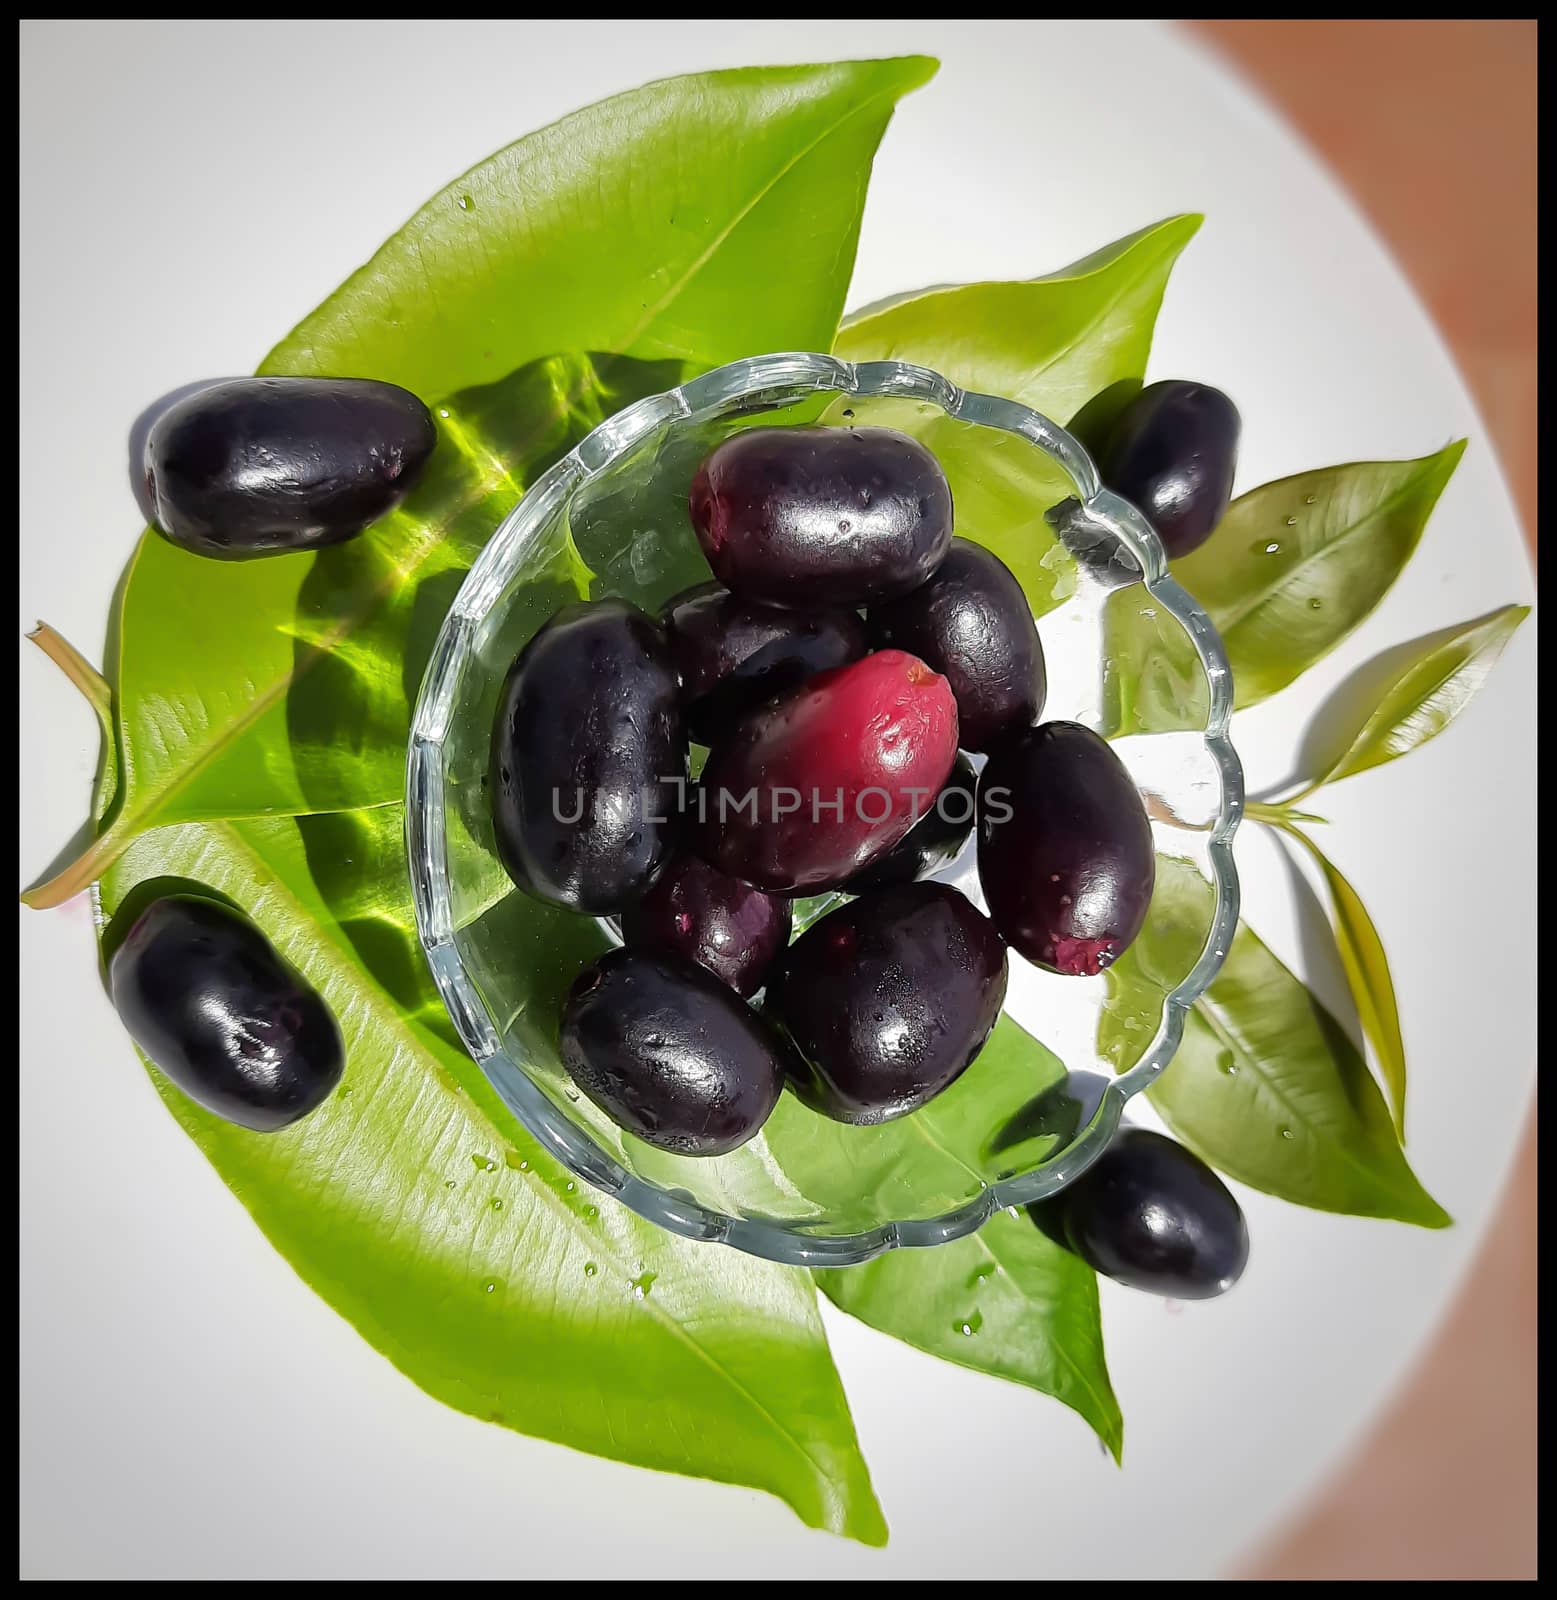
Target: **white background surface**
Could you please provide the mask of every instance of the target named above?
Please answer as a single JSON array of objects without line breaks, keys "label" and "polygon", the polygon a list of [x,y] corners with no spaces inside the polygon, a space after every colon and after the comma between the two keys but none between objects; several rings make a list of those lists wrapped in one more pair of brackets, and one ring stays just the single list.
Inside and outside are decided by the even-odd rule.
[{"label": "white background surface", "polygon": [[[1116,1473],[1079,1419],[1044,1397],[931,1360],[828,1311],[829,1331],[894,1539],[882,1553],[806,1530],[768,1497],[606,1463],[457,1416],[420,1394],[293,1276],[157,1102],[98,987],[85,900],[51,914],[21,912],[22,1573],[46,1577],[1190,1576],[1214,1574],[1271,1528],[1354,1442],[1407,1371],[1461,1277],[1501,1186],[1534,1077],[1534,638],[1527,623],[1482,698],[1437,744],[1324,795],[1326,846],[1369,903],[1391,955],[1411,1067],[1411,1160],[1460,1225],[1447,1235],[1306,1212],[1245,1194],[1255,1251],[1245,1282],[1227,1300],[1180,1308],[1103,1285],[1110,1364],[1126,1418],[1126,1468]],[[21,44],[21,629],[44,617],[98,658],[111,591],[139,527],[128,485],[125,434],[144,404],[187,380],[245,371],[437,187],[502,144],[580,104],[656,76],[722,65],[923,51],[942,57],[940,77],[900,106],[877,160],[851,303],[932,282],[1044,273],[1166,214],[1202,209],[1209,221],[1177,268],[1160,323],[1152,375],[1192,375],[1229,389],[1246,419],[1239,488],[1334,460],[1426,454],[1462,432],[1473,442],[1413,564],[1375,616],[1321,668],[1235,725],[1254,793],[1286,776],[1310,712],[1346,673],[1385,647],[1532,594],[1527,564],[1485,435],[1426,318],[1348,203],[1265,109],[1180,36],[1148,24],[25,24]],[[42,655],[21,642],[21,878],[30,881],[84,817],[97,740],[90,715]],[[1290,877],[1270,839],[1247,827],[1238,844],[1251,923],[1331,999],[1344,992],[1332,964],[1307,965]]]}]

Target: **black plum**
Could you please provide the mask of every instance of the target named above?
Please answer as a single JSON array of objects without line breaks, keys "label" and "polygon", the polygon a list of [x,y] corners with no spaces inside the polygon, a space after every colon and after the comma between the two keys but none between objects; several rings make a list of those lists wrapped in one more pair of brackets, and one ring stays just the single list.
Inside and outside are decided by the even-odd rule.
[{"label": "black plum", "polygon": [[497,851],[518,887],[544,901],[596,915],[619,911],[644,891],[669,853],[686,763],[686,738],[679,710],[677,677],[663,633],[652,619],[624,600],[573,603],[556,613],[521,651],[505,680],[493,732],[489,778]]},{"label": "black plum", "polygon": [[839,609],[802,613],[766,605],[737,596],[715,582],[685,591],[668,602],[662,614],[674,661],[681,675],[683,701],[689,735],[703,744],[717,743],[747,710],[819,673],[848,663],[866,654],[865,628],[856,612]]},{"label": "black plum", "polygon": [[1108,968],[1136,936],[1145,920],[1155,882],[1155,858],[1150,826],[1139,794],[1126,769],[1104,739],[1079,724],[1054,721],[1007,740],[986,763],[979,783],[978,860],[980,879],[991,916],[1006,941],[1029,960],[1059,974],[1092,976]]},{"label": "black plum", "polygon": [[952,535],[952,499],[945,475],[935,457],[911,437],[883,428],[771,427],[746,430],[724,441],[702,462],[692,485],[689,506],[694,531],[716,577],[729,588],[754,600],[790,607],[865,606],[904,593],[925,581],[945,557]]},{"label": "black plum", "polygon": [[129,1033],[149,1059],[185,1094],[225,1120],[256,1131],[271,1132],[295,1122],[319,1106],[339,1083],[345,1066],[341,1035],[324,1001],[301,974],[275,950],[257,926],[225,904],[195,895],[172,895],[154,901],[138,915],[108,963],[111,1000]]},{"label": "black plum", "polygon": [[1133,503],[1154,526],[1170,559],[1186,555],[1205,542],[1227,510],[1233,486],[1241,424],[1239,413],[1227,395],[1210,386],[1182,380],[1169,380],[1147,386],[1126,406],[1111,428],[1099,457],[1099,471],[1105,485]]},{"label": "black plum", "polygon": [[693,855],[676,856],[659,874],[647,892],[621,915],[622,934],[628,946],[678,957],[706,969],[742,996],[750,996],[762,986],[770,966],[787,945],[793,921],[790,903],[725,874]]},{"label": "black plum", "polygon": [[1240,1278],[1250,1253],[1247,1226],[1237,1201],[1213,1171],[1190,1151],[1158,1133],[1138,1128],[1122,1128],[1108,1148],[1058,1199],[1065,1238],[1074,1251],[1101,1273],[1125,1285],[1175,1299],[1203,1299],[1222,1294]]},{"label": "black plum", "polygon": [[277,377],[233,380],[212,385],[169,407],[148,431],[144,465],[157,528],[171,543],[203,556],[236,561],[314,549],[349,540],[396,506],[415,482],[438,440],[429,409],[414,395],[396,385],[363,379]]},{"label": "black plum", "polygon": [[806,1063],[796,1091],[816,1109],[837,1120],[857,1124],[879,1124],[919,1109],[953,1082],[979,1054],[998,1016],[1007,985],[1007,953],[993,925],[964,896],[944,884],[918,883],[873,892],[828,914],[795,941],[769,991],[769,1006],[785,1026]]},{"label": "black plum", "polygon": [[898,648],[917,656],[947,678],[957,701],[962,748],[987,752],[1005,733],[1032,725],[1041,713],[1047,688],[1044,658],[1031,609],[1017,579],[999,558],[979,544],[957,537],[936,573],[916,590],[872,609],[867,620],[877,646]]},{"label": "black plum", "polygon": [[714,1156],[736,1148],[756,1135],[777,1102],[793,1054],[779,1034],[721,981],[692,963],[620,948],[606,954],[581,973],[568,992],[560,1032],[562,1061],[580,1089],[620,1126],[653,1146],[689,1156]]},{"label": "black plum", "polygon": [[958,857],[972,829],[976,810],[977,773],[968,758],[959,752],[945,785],[900,843],[842,886],[845,893],[855,894],[931,877]]}]

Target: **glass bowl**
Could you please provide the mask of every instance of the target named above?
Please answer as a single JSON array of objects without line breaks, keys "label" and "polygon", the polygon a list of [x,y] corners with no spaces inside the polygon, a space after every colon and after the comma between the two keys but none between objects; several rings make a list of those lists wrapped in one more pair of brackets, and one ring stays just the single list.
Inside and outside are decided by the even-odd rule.
[{"label": "glass bowl", "polygon": [[[619,410],[539,478],[502,523],[468,574],[443,624],[420,693],[409,748],[405,827],[419,934],[452,1021],[469,1052],[522,1124],[572,1172],[666,1229],[787,1263],[819,1267],[858,1264],[894,1247],[935,1245],[971,1232],[997,1210],[1045,1199],[1074,1179],[1105,1147],[1127,1102],[1170,1065],[1189,1006],[1217,973],[1237,919],[1238,889],[1230,842],[1242,811],[1242,770],[1226,734],[1233,693],[1226,656],[1209,618],[1169,573],[1159,539],[1134,507],[1101,487],[1093,462],[1070,433],[1019,403],[961,390],[933,371],[900,362],[853,363],[797,352],[744,359]],[[1045,716],[1111,729],[1106,633],[1119,608],[1138,608],[1184,629],[1205,672],[1210,712],[1203,730],[1115,741],[1146,799],[1160,850],[1194,859],[1211,885],[1205,926],[1177,939],[1183,971],[1130,974],[1129,1027],[1145,1046],[1129,1071],[1111,1078],[1096,1044],[1110,979],[1050,976],[1013,955],[1005,1018],[985,1051],[952,1087],[919,1112],[875,1129],[830,1123],[786,1093],[759,1138],[724,1157],[697,1159],[653,1149],[618,1128],[572,1085],[557,1056],[556,1029],[564,993],[579,969],[617,939],[611,925],[535,902],[512,887],[495,856],[485,778],[499,686],[519,649],[556,608],[581,596],[621,595],[653,612],[673,593],[709,577],[685,511],[692,474],[708,449],[742,427],[812,422],[887,425],[917,434],[939,457],[952,485],[959,534],[994,542],[1033,595],[1050,676]],[[971,844],[941,875],[982,904]],[[802,921],[825,910],[826,900],[801,905]]]}]

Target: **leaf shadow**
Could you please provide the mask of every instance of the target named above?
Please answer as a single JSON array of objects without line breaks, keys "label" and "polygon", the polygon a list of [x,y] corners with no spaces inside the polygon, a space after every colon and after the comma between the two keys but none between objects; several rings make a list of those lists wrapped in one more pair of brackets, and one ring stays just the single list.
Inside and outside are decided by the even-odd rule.
[{"label": "leaf shadow", "polygon": [[1294,761],[1294,771],[1253,798],[1269,801],[1330,771],[1343,756],[1359,728],[1400,674],[1422,655],[1496,616],[1504,608],[1496,607],[1471,621],[1457,623],[1386,649],[1354,669],[1327,697],[1305,726]]},{"label": "leaf shadow", "polygon": [[1328,1033],[1339,1026],[1352,1050],[1362,1051],[1362,1026],[1341,959],[1328,908],[1303,871],[1297,846],[1271,829],[1290,883],[1298,926],[1301,969],[1298,975],[1318,1003],[1314,1011],[1322,1029]]},{"label": "leaf shadow", "polygon": [[686,376],[681,363],[642,361],[603,352],[538,358],[491,384],[466,389],[434,406],[440,440],[422,477],[400,508],[353,541],[318,552],[299,590],[294,627],[294,673],[285,702],[290,755],[303,793],[323,810],[332,806],[342,764],[357,762],[386,800],[398,792],[415,699],[447,614],[471,565],[529,487],[594,427],[631,402],[674,386]]}]

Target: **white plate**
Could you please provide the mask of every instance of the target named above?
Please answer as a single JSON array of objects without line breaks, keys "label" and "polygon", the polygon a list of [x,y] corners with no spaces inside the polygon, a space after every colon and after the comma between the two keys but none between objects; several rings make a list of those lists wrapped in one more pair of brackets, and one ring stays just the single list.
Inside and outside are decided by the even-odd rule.
[{"label": "white plate", "polygon": [[[1334,855],[1372,907],[1391,955],[1411,1061],[1411,1160],[1460,1225],[1447,1235],[1305,1212],[1248,1194],[1255,1258],[1229,1299],[1182,1309],[1103,1286],[1110,1361],[1126,1417],[1126,1468],[1116,1473],[1077,1418],[1045,1398],[944,1365],[833,1315],[829,1329],[894,1538],[884,1553],[809,1532],[766,1496],[611,1465],[474,1422],[427,1400],[325,1308],[274,1254],[150,1092],[96,982],[85,908],[22,914],[22,1571],[35,1576],[892,1576],[1211,1575],[1269,1530],[1355,1441],[1404,1375],[1460,1280],[1499,1191],[1534,1079],[1534,636],[1527,624],[1478,703],[1434,746],[1324,796]],[[651,77],[717,65],[927,50],[944,60],[939,79],[903,104],[884,141],[863,229],[853,303],[930,282],[1039,274],[1178,209],[1208,213],[1168,292],[1152,372],[1209,379],[1235,394],[1246,420],[1241,485],[1348,458],[1420,455],[1465,432],[1473,442],[1408,573],[1358,635],[1297,687],[1239,721],[1253,788],[1284,777],[1306,719],[1331,685],[1378,650],[1533,592],[1513,513],[1482,427],[1426,316],[1349,202],[1270,112],[1180,35],[1145,24],[27,24],[22,31],[22,626],[41,614],[93,653],[137,523],[125,470],[125,429],[144,403],[188,379],[243,371],[431,192],[497,146],[577,105]],[[22,644],[22,875],[31,876],[82,814],[97,743],[89,716],[43,658]],[[1290,878],[1252,826],[1240,844],[1251,921],[1284,955],[1302,965]],[[247,1494],[266,1483],[279,1495],[274,1525],[254,1527]]]}]

